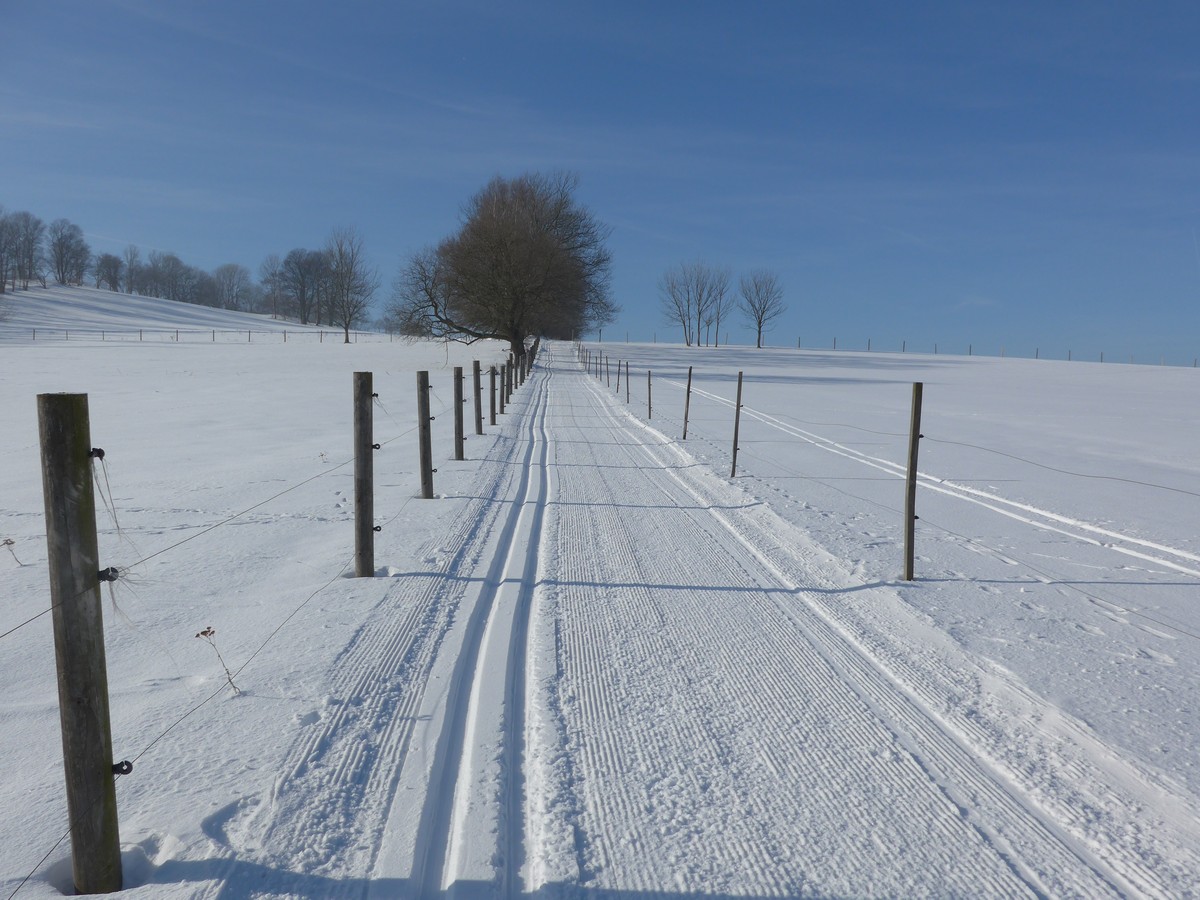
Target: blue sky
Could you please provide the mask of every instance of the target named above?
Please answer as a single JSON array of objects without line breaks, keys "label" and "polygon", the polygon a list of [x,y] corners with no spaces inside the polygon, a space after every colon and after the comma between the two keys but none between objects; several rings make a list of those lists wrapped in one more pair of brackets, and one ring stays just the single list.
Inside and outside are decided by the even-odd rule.
[{"label": "blue sky", "polygon": [[[4,0],[0,79],[0,205],[79,223],[96,252],[158,248],[206,269],[237,261],[255,271],[268,253],[321,245],[333,226],[357,226],[387,288],[404,257],[454,231],[462,203],[493,176],[563,169],[581,176],[579,197],[612,232],[614,298],[624,309],[605,337],[678,340],[660,313],[656,283],[669,266],[697,259],[741,273],[761,266],[779,272],[789,310],[767,340],[784,346],[901,348],[996,354],[1097,358],[1188,363],[1200,350],[1200,3],[482,2]],[[751,331],[734,321],[733,340],[752,340]]]}]

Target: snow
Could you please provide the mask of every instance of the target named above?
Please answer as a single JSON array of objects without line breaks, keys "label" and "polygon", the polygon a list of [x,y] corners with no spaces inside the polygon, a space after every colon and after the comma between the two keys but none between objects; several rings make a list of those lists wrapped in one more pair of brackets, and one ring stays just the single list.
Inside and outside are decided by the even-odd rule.
[{"label": "snow", "polygon": [[[681,896],[1190,896],[1199,894],[1200,551],[1195,528],[1200,424],[1190,412],[1200,374],[1192,369],[900,354],[585,344],[610,365],[588,375],[570,344],[551,343],[497,425],[473,435],[468,402],[467,460],[452,460],[452,367],[501,362],[503,345],[293,338],[298,326],[81,288],[18,293],[1,325],[0,538],[14,541],[1,555],[0,666],[0,748],[8,763],[0,789],[0,896],[55,897],[71,890],[65,807],[50,619],[48,595],[35,395],[56,390],[88,393],[93,444],[107,451],[97,476],[101,561],[124,573],[103,598],[115,746],[135,770],[116,781],[128,897]],[[351,372],[374,372],[377,578],[352,578]],[[903,479],[913,381],[924,383],[915,581],[902,581]],[[415,371],[431,371],[437,499],[418,497]],[[729,478],[737,372],[745,373],[737,477]],[[207,626],[241,693],[230,690],[219,658],[197,634]],[[680,440],[688,366],[694,374],[687,441]]]}]

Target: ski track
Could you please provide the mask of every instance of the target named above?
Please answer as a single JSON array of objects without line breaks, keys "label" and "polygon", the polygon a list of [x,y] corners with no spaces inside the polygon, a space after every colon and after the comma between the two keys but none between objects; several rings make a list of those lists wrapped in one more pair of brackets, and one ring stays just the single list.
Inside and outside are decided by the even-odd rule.
[{"label": "ski track", "polygon": [[[1152,562],[1193,577],[1200,577],[1200,569],[1189,563],[1200,563],[1200,555],[1164,544],[1129,535],[962,484],[920,470],[917,477],[923,487],[956,499],[973,503],[1032,527],[1066,536],[1075,540],[1135,558],[1145,562]],[[776,417],[743,404],[742,414],[823,450],[900,478],[905,477],[906,471],[903,465],[867,454],[786,422]],[[734,401],[692,386],[693,393],[732,408]],[[676,387],[685,387],[676,382],[665,380]]]},{"label": "ski track", "polygon": [[[525,392],[534,394],[522,415],[523,458],[513,476],[518,482],[496,539],[489,544],[487,571],[472,602],[465,634],[456,651],[426,794],[412,849],[411,896],[432,896],[462,884],[503,896],[520,893],[525,821],[521,761],[524,738],[525,661],[529,611],[537,581],[538,550],[547,494],[546,398],[550,376],[543,370],[529,379]],[[387,874],[376,867],[375,877]]]},{"label": "ski track", "polygon": [[[487,605],[472,595],[476,573],[497,558],[492,535],[500,519],[520,506],[506,502],[515,481],[528,474],[528,450],[518,441],[502,438],[483,463],[477,499],[469,500],[454,532],[438,541],[450,553],[438,572],[399,578],[338,657],[327,680],[331,689],[323,707],[302,718],[302,733],[286,756],[269,797],[262,803],[239,804],[221,828],[227,843],[218,852],[229,859],[223,877],[197,896],[244,897],[247,878],[236,871],[242,859],[277,869],[269,895],[310,896],[312,877],[318,875],[322,897],[362,897],[369,891],[369,877],[384,847],[387,830],[379,826],[393,814],[397,791],[419,722],[430,719],[428,692],[440,652],[447,643],[458,653],[452,633],[465,614],[470,637]],[[449,837],[434,838],[422,832],[423,852],[432,857],[444,852]],[[444,830],[447,810],[430,806],[427,811]]]},{"label": "ski track", "polygon": [[[786,878],[789,845],[767,837],[793,831],[787,815],[772,823],[747,785],[793,783],[824,795],[840,820],[846,795],[813,778],[820,761],[795,759],[795,739],[778,725],[794,721],[794,697],[814,697],[838,710],[821,715],[825,726],[868,716],[850,746],[888,749],[909,769],[900,777],[859,778],[857,784],[888,785],[912,779],[914,770],[990,854],[997,867],[990,884],[979,870],[958,887],[961,893],[1166,896],[1196,866],[1196,816],[1149,773],[1135,770],[1084,730],[994,672],[979,671],[973,662],[896,646],[826,601],[847,586],[825,571],[833,561],[799,558],[785,546],[783,523],[714,478],[696,474],[693,461],[647,426],[614,412],[607,394],[592,384],[589,410],[571,409],[578,440],[556,420],[558,447],[576,445],[585,458],[558,462],[561,480],[555,561],[564,574],[548,581],[561,622],[554,629],[566,675],[556,704],[580,723],[622,723],[593,730],[577,723],[567,740],[579,746],[579,782],[603,772],[602,787],[584,791],[579,817],[595,829],[575,862],[584,879],[620,871],[616,884],[645,891],[685,886],[783,893],[862,892],[861,882],[815,884],[802,867]],[[696,771],[719,772],[699,792],[712,792],[719,780],[728,779],[726,803],[750,813],[718,828],[759,833],[691,855],[680,849],[672,879],[664,879],[661,860],[648,872],[628,856],[629,845],[646,850],[658,840],[703,841],[697,833],[681,838],[661,821],[656,777],[625,798],[613,786],[624,772],[647,772],[652,762],[671,772],[669,797],[696,793]],[[670,715],[643,698],[642,724],[627,721],[634,697],[605,697],[604,682],[622,680],[616,658],[642,672],[649,666],[674,702],[688,707],[720,684],[755,686]],[[622,516],[651,514],[670,508],[673,526],[662,529],[670,569],[706,575],[671,586],[641,583],[664,576],[663,558],[628,542]],[[902,893],[953,892],[959,868],[938,869],[937,851],[951,840],[936,832],[921,838],[936,858],[923,864],[937,879],[892,885]],[[635,496],[662,494],[646,513],[617,501],[630,493],[628,469],[642,469],[647,483]],[[713,712],[741,708],[754,713],[736,724],[717,721]],[[674,760],[708,745],[709,767]],[[659,745],[659,753],[644,753],[623,726]],[[571,486],[568,471],[595,471],[606,490],[594,478]],[[660,827],[657,836],[639,833],[639,812]],[[870,862],[852,858],[833,868],[858,872]],[[713,629],[725,639],[742,633],[748,646],[712,640]],[[821,594],[801,589],[815,577],[828,583]],[[935,807],[918,820],[944,829]],[[631,833],[613,836],[605,823],[623,823]],[[1030,729],[1004,703],[1035,722]],[[753,773],[754,757],[760,755],[766,770]],[[616,745],[600,740],[610,728]],[[921,854],[900,839],[907,855]],[[1003,704],[988,696],[1000,688]],[[1161,821],[1146,812],[1163,809]]]},{"label": "ski track", "polygon": [[579,895],[680,893],[779,896],[1166,897],[1200,868],[1200,826],[1191,803],[1160,777],[1121,758],[1088,730],[919,620],[887,587],[855,585],[845,567],[736,486],[717,477],[616,401],[594,380],[548,348],[509,408],[514,415],[479,470],[479,489],[441,545],[451,552],[439,571],[398,579],[336,660],[325,705],[306,716],[269,797],[228,810],[220,830],[225,872],[198,895],[228,899],[257,896],[243,864],[272,868],[269,896],[312,896],[315,875],[323,897]]}]

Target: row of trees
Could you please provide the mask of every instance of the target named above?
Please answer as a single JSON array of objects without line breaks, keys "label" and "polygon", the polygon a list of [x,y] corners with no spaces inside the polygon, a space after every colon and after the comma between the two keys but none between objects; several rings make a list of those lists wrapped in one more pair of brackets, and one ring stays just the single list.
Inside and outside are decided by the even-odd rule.
[{"label": "row of trees", "polygon": [[[496,177],[465,204],[460,229],[437,244],[413,254],[398,274],[380,325],[402,333],[470,342],[486,338],[506,340],[518,354],[532,336],[567,339],[608,325],[619,310],[609,297],[611,257],[606,245],[609,233],[576,198],[577,175],[532,173],[510,179]],[[61,218],[47,229],[30,213],[0,212],[0,284],[28,287],[33,278],[45,283],[47,270],[62,284],[81,284],[90,272],[100,287],[231,309],[247,309],[296,318],[303,324],[342,326],[348,342],[350,329],[364,321],[380,281],[366,261],[361,236],[353,228],[335,228],[321,249],[295,248],[282,257],[272,254],[262,263],[257,284],[243,265],[227,264],[207,273],[185,264],[174,254],[151,251],[143,263],[138,247],[130,245],[122,257],[107,253],[93,258],[80,228]],[[738,280],[738,297],[731,296],[729,270],[694,261],[669,269],[658,283],[662,312],[668,321],[680,324],[685,344],[720,343],[721,327],[736,309],[755,328],[759,348],[764,333],[785,310],[779,276],[768,270],[753,271]]]},{"label": "row of trees", "polygon": [[763,335],[786,310],[783,300],[783,290],[776,273],[763,269],[755,270],[740,278],[737,297],[730,296],[730,273],[728,269],[712,266],[699,261],[680,264],[666,271],[659,281],[660,306],[666,322],[680,325],[686,346],[714,343],[719,346],[722,324],[734,310],[738,311],[755,330],[757,347],[761,348]]},{"label": "row of trees", "polygon": [[28,289],[35,280],[45,286],[47,275],[46,257],[43,248],[46,231],[44,222],[29,212],[17,212],[6,215],[0,206],[0,294],[9,290]]},{"label": "row of trees", "polygon": [[361,236],[354,228],[335,228],[321,250],[293,249],[282,258],[272,253],[259,268],[263,298],[273,316],[286,315],[296,318],[303,324],[333,324],[342,328],[348,342],[350,329],[365,321],[380,281],[377,271],[368,265]]},{"label": "row of trees", "polygon": [[6,214],[0,206],[0,293],[29,289],[33,283],[46,287],[50,279],[65,285],[83,285],[90,276],[98,288],[232,310],[249,311],[296,318],[303,324],[341,326],[348,342],[350,329],[365,323],[373,297],[380,283],[376,272],[367,265],[361,236],[352,228],[335,228],[320,250],[293,249],[283,259],[273,254],[262,263],[257,283],[246,266],[229,262],[209,272],[187,264],[173,253],[151,250],[144,259],[138,246],[129,245],[121,256],[110,253],[93,255],[80,227],[66,219],[57,219],[47,227],[39,217],[25,211]]}]

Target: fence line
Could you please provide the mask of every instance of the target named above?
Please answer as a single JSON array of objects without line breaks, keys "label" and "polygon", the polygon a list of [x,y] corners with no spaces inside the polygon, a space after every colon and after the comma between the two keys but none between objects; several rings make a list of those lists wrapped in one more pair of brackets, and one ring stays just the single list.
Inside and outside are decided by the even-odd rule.
[{"label": "fence line", "polygon": [[[1135,479],[1091,473],[1078,472],[1046,464],[1020,456],[965,442],[934,438],[922,435],[924,440],[940,444],[957,445],[992,453],[1048,470],[1074,477],[1110,480],[1149,488],[1169,491],[1189,496],[1200,496],[1200,493],[1181,488]],[[776,460],[766,458],[746,448],[762,441],[737,441],[741,454],[794,478],[819,484],[831,490],[894,515],[897,521],[903,522],[905,511],[844,489],[832,483],[830,478],[800,473]],[[911,437],[907,432],[879,431],[850,423],[836,422],[807,422],[792,416],[770,414],[768,418],[776,418],[830,427],[841,427],[889,437]],[[1075,592],[1093,602],[1104,603],[1104,598],[1070,583],[1066,576],[1049,573],[1023,560],[1017,561],[1028,570],[1059,583],[1069,586]],[[1131,614],[1193,639],[1200,639],[1200,635],[1181,623],[1169,621],[1169,617],[1161,618],[1130,608]],[[883,470],[886,474],[873,478],[856,478],[852,480],[901,481],[905,478],[904,463],[880,460],[892,468]],[[977,541],[921,516],[921,524],[961,539],[981,549],[990,549]],[[818,435],[804,435],[803,440],[821,449],[834,449],[851,445]],[[700,440],[722,456],[729,454],[728,444],[720,442],[709,436],[701,436]],[[734,407],[734,402],[717,395],[693,389],[693,392],[728,407]],[[664,420],[678,426],[682,422],[663,412],[663,403],[655,412],[655,424]],[[945,483],[944,479],[922,473],[921,483]],[[659,379],[672,387],[686,389],[683,385],[671,379]],[[868,462],[873,458],[861,455],[847,457],[853,461]],[[757,412],[747,405],[743,408],[748,412]],[[690,397],[685,397],[684,403],[690,403]],[[878,462],[869,463],[879,468]],[[1006,550],[1006,555],[1013,556]]]},{"label": "fence line", "polygon": [[[293,618],[318,596],[336,582],[353,564],[354,554],[350,553],[340,570],[309,595],[283,618],[258,646],[232,673],[226,668],[227,681],[189,707],[151,740],[129,762],[129,766],[139,761],[176,728],[228,689],[237,690],[234,681],[262,652]],[[289,486],[271,496],[203,528],[196,533],[147,555],[128,565],[110,568],[111,578],[102,580],[118,581],[131,570],[224,526],[306,485],[347,467],[356,461],[356,455]],[[9,896],[10,900],[22,889],[71,833],[73,822],[87,816],[91,810],[86,808],[69,817],[67,829],[19,883]],[[72,599],[67,597],[1,634],[0,639],[5,638]],[[105,466],[103,473],[107,496],[105,506],[120,534],[117,512]],[[380,447],[400,439],[417,430],[419,426],[414,426],[381,443]],[[410,494],[387,523],[395,521],[417,494]],[[371,403],[380,407],[391,421],[396,422],[376,395]],[[114,771],[114,784],[128,772]],[[522,364],[532,366],[532,360],[525,359]],[[98,451],[97,459],[103,460],[103,451]],[[93,478],[98,479],[93,466]],[[95,590],[94,585],[85,590]]]},{"label": "fence line", "polygon": [[[345,332],[341,329],[296,324],[293,328],[267,329],[243,328],[146,328],[134,330],[31,328],[26,331],[31,341],[70,341],[192,343],[291,343],[298,341],[338,344],[344,342]],[[396,343],[397,337],[388,333],[352,330],[348,334],[352,343]],[[12,341],[25,332],[11,331],[0,332],[0,341]]]}]

